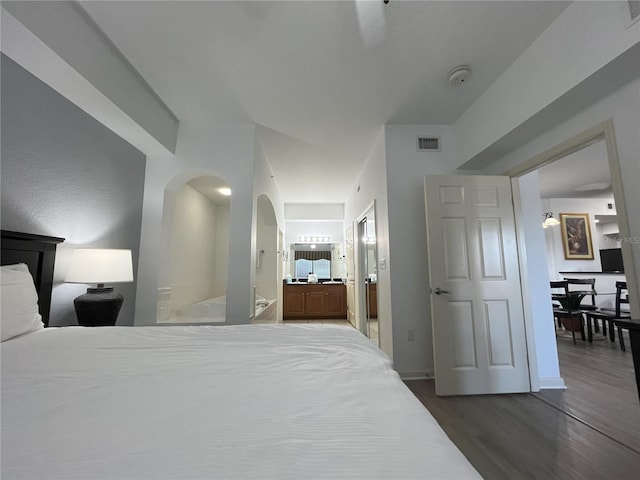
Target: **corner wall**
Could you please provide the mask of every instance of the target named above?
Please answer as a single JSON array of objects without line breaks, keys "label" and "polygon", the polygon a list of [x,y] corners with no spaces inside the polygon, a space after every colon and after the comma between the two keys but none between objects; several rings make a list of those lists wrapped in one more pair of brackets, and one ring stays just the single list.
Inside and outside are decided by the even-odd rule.
[{"label": "corner wall", "polygon": [[[58,248],[50,322],[52,326],[77,325],[72,299],[86,292],[87,286],[63,283],[72,247],[125,248],[132,250],[135,280],[139,250],[145,165],[144,155],[6,56],[2,55],[1,116],[2,141],[1,188],[1,220],[3,229],[62,237],[66,239]],[[137,286],[135,282],[115,285],[115,290],[123,294],[125,300],[118,319],[118,325],[133,325]]]},{"label": "corner wall", "polygon": [[[563,12],[491,86],[461,116],[456,123],[459,160],[468,169],[482,169],[501,156],[551,129],[589,105],[595,99],[604,96],[617,88],[638,69],[632,64],[638,60],[637,46],[640,41],[640,22],[632,23],[628,1],[574,1]],[[626,52],[631,52],[619,70],[611,74],[610,67]]]},{"label": "corner wall", "polygon": [[227,291],[227,324],[248,324],[250,313],[251,276],[254,268],[251,257],[251,222],[247,220],[252,218],[253,210],[254,140],[254,124],[239,124],[201,125],[196,126],[181,124],[176,156],[161,156],[148,158],[145,183],[138,285],[138,301],[136,305],[136,325],[154,325],[157,319],[159,264],[167,261],[161,249],[163,207],[165,187],[178,176],[189,174],[197,177],[200,171],[216,175],[227,180],[232,191],[229,219],[229,257]]},{"label": "corner wall", "polygon": [[[394,362],[394,368],[399,369],[403,367],[402,363],[398,364],[394,350],[395,318],[392,324],[391,283],[390,275],[392,262],[389,247],[389,221],[387,176],[385,138],[384,130],[381,130],[374,146],[354,185],[354,189],[345,203],[345,231],[352,225],[355,236],[357,229],[356,220],[368,207],[375,199],[376,205],[376,229],[378,262],[377,271],[378,316],[380,339],[380,347]],[[363,313],[358,310],[360,290],[360,286],[356,283],[355,287],[356,309],[356,314],[360,319]],[[380,261],[386,261],[386,268],[381,268]],[[359,265],[356,257],[355,265]],[[350,277],[354,272],[349,272]]]},{"label": "corner wall", "polygon": [[[640,78],[602,98],[556,128],[540,136],[501,158],[486,169],[486,174],[503,173],[516,167],[571,138],[580,134],[608,119],[612,119],[615,132],[615,138],[618,155],[623,194],[626,206],[629,226],[629,234],[621,239],[622,245],[630,250],[633,258],[632,262],[625,261],[625,270],[633,270],[636,279],[640,277],[640,217],[636,212],[640,211],[640,160],[640,139],[638,132],[640,125],[640,104],[637,99],[640,88]],[[636,290],[629,293],[636,299],[640,299],[640,292]]]},{"label": "corner wall", "polygon": [[[395,368],[408,377],[422,377],[433,374],[433,348],[428,277],[428,267],[424,194],[424,176],[428,174],[449,174],[453,172],[456,150],[452,127],[437,125],[387,125],[385,134],[386,150],[386,180],[388,187],[388,222],[390,256],[392,260],[390,274],[393,323],[393,347]],[[417,136],[440,136],[441,151],[431,152],[417,152]],[[415,340],[409,340],[412,333]]]}]

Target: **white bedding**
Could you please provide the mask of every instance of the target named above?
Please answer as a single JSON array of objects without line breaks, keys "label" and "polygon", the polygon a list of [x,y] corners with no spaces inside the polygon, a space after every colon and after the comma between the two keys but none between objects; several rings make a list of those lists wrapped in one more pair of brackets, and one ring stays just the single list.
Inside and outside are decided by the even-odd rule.
[{"label": "white bedding", "polygon": [[428,412],[398,378],[386,356],[353,328],[325,325],[248,325],[240,326],[50,328],[14,338],[1,345],[2,377],[1,477],[5,479],[325,479],[448,479],[481,478]]}]

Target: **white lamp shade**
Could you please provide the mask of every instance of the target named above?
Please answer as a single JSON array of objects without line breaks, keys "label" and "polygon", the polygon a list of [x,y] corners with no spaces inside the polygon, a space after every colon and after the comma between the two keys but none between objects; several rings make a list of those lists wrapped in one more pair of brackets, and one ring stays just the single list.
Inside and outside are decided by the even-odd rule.
[{"label": "white lamp shade", "polygon": [[131,250],[125,249],[77,249],[73,251],[69,268],[64,281],[71,283],[94,283],[99,284],[110,283],[133,282],[132,257]]}]

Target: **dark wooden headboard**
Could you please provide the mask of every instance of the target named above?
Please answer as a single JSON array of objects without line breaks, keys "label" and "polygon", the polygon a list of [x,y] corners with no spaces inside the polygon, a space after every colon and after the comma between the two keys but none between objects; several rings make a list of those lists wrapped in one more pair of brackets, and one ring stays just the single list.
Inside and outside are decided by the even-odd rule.
[{"label": "dark wooden headboard", "polygon": [[39,299],[39,308],[43,323],[48,327],[56,248],[58,243],[64,242],[63,238],[1,230],[1,265],[9,265],[19,263],[25,263],[32,274]]}]

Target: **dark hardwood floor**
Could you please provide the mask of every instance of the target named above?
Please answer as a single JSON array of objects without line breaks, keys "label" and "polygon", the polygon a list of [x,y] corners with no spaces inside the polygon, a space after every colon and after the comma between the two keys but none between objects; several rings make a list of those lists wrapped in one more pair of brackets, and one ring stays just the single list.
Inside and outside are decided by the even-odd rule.
[{"label": "dark hardwood floor", "polygon": [[547,390],[530,394],[435,397],[433,381],[423,380],[405,382],[428,409],[455,443],[485,479],[598,480],[628,480],[640,478],[640,403],[635,384],[631,354],[627,336],[627,352],[620,351],[618,344],[597,336],[597,340],[590,344],[579,340],[575,346],[570,337],[557,339],[561,373],[567,386],[567,390]]}]

